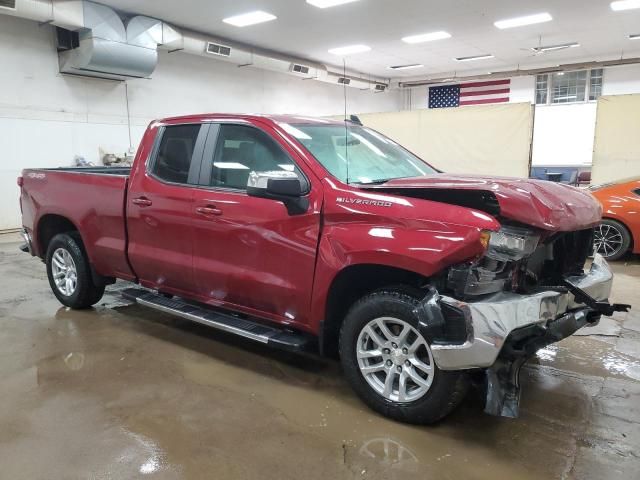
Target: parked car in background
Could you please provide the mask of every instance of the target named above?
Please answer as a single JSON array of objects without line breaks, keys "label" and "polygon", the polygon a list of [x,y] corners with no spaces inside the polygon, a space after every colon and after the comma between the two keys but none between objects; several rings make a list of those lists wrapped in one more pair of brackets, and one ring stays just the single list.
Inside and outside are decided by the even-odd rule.
[{"label": "parked car in background", "polygon": [[603,219],[600,225],[596,228],[594,236],[596,251],[609,260],[617,260],[630,251],[634,253],[640,253],[640,176],[635,178],[622,180],[618,182],[592,186],[589,191],[601,202],[603,209]]}]

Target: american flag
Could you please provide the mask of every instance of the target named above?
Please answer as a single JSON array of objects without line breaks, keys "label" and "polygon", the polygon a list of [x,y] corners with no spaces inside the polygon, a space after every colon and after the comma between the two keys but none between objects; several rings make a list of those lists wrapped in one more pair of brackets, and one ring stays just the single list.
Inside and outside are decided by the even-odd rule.
[{"label": "american flag", "polygon": [[428,108],[442,108],[495,103],[503,103],[509,101],[510,87],[510,79],[504,80],[478,81],[451,85],[429,87],[429,91]]}]

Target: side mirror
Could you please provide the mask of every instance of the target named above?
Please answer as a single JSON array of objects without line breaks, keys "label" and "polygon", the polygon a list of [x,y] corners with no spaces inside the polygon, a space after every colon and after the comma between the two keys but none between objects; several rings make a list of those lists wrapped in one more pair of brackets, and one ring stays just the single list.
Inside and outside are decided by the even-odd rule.
[{"label": "side mirror", "polygon": [[309,204],[307,199],[302,196],[305,194],[301,180],[296,172],[279,170],[275,171],[258,172],[252,171],[249,176],[247,184],[247,195],[255,197],[264,198],[282,201],[285,205],[291,215],[303,213],[307,211]]}]

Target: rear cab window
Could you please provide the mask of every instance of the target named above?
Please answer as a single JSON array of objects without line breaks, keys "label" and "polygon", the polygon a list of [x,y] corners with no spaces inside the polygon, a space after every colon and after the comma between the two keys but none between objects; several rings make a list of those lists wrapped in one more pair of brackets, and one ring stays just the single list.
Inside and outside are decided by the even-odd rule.
[{"label": "rear cab window", "polygon": [[188,125],[183,125],[165,126],[161,134],[162,136],[150,171],[154,176],[163,181],[171,183],[185,184],[189,183],[189,173],[191,168],[197,141],[201,126],[200,124],[192,124]]}]

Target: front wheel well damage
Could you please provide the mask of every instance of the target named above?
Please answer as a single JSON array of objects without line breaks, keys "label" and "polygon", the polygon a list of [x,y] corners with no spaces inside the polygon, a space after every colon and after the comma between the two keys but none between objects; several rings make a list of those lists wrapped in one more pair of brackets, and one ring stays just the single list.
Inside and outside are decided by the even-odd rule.
[{"label": "front wheel well damage", "polygon": [[330,287],[327,298],[325,314],[321,335],[321,353],[331,357],[338,357],[338,341],[341,324],[349,309],[355,301],[367,294],[384,287],[403,285],[419,288],[425,286],[428,281],[427,277],[411,271],[389,266],[374,264],[360,264],[346,267],[336,275]]}]

